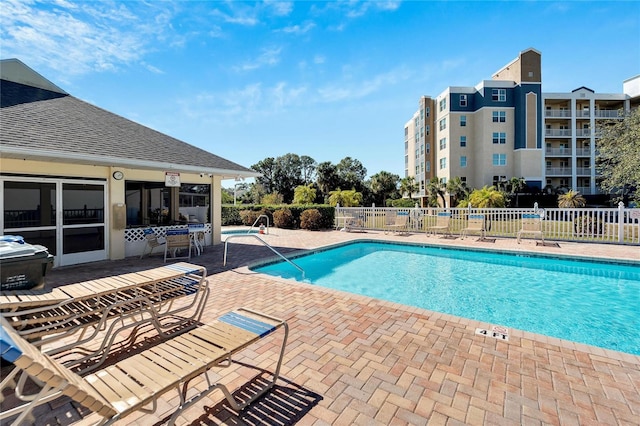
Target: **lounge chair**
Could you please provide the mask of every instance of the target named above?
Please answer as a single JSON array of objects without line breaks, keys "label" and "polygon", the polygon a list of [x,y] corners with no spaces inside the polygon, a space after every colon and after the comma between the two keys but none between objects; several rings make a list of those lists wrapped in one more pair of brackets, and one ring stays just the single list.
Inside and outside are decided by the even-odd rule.
[{"label": "lounge chair", "polygon": [[450,225],[451,213],[445,212],[438,212],[436,220],[436,225],[427,228],[427,233],[431,232],[435,235],[437,235],[438,231],[442,231],[442,233],[446,235],[450,234]]},{"label": "lounge chair", "polygon": [[467,236],[469,232],[480,232],[480,238],[484,238],[486,233],[485,226],[485,215],[481,214],[471,214],[468,218],[467,227],[462,229],[460,235],[461,239],[463,239]]},{"label": "lounge chair", "polygon": [[520,231],[518,231],[517,236],[517,243],[520,244],[521,239],[522,235],[531,235],[535,236],[539,235],[543,244],[544,244],[544,233],[542,227],[542,220],[539,214],[522,214],[522,222]]},{"label": "lounge chair", "polygon": [[[288,327],[285,321],[247,309],[240,309],[224,315],[213,322],[175,336],[156,345],[145,348],[131,356],[83,377],[72,371],[25,340],[1,316],[0,351],[3,360],[14,364],[13,370],[5,376],[0,384],[0,391],[15,387],[15,394],[21,396],[24,403],[15,407],[4,405],[0,417],[0,423],[5,424],[6,419],[13,418],[13,425],[19,425],[27,419],[33,420],[31,412],[34,408],[64,395],[103,417],[101,424],[111,424],[136,411],[151,413],[156,411],[160,397],[169,391],[178,391],[179,403],[168,424],[173,424],[178,416],[186,409],[216,389],[221,389],[234,410],[240,411],[271,388],[278,379],[288,336]],[[278,361],[271,381],[261,388],[252,390],[252,395],[242,395],[247,398],[241,403],[232,395],[225,385],[213,382],[208,374],[210,369],[227,367],[231,364],[233,355],[272,333],[279,328],[285,328]],[[26,395],[25,383],[28,376],[41,387],[37,393]],[[198,376],[204,376],[205,389],[199,392],[189,384]]]},{"label": "lounge chair", "polygon": [[385,226],[385,235],[389,232],[404,234],[402,233],[408,233],[409,217],[409,212],[398,212],[395,217],[394,222]]},{"label": "lounge chair", "polygon": [[[24,338],[51,355],[62,354],[67,364],[72,365],[100,355],[105,358],[114,342],[125,337],[123,331],[132,329],[125,338],[132,342],[141,326],[153,325],[159,334],[166,335],[169,330],[194,326],[201,316],[209,293],[206,268],[182,262],[153,269],[103,278],[59,287],[49,290],[8,292],[0,295],[0,315]],[[102,336],[102,344],[91,351],[84,349],[76,351],[81,345],[95,340],[98,335]],[[57,343],[64,338],[64,344]]]},{"label": "lounge chair", "polygon": [[146,244],[140,257],[141,260],[146,253],[147,249],[149,249],[149,255],[151,255],[154,249],[158,247],[162,247],[167,242],[159,237],[152,228],[147,228],[143,231],[146,242]]},{"label": "lounge chair", "polygon": [[[166,232],[166,241],[164,255],[164,261],[166,264],[167,258],[167,254],[171,251],[173,259],[191,259],[191,248],[194,243],[190,236],[188,228],[178,228],[176,229],[168,229]],[[187,255],[179,256],[177,251],[187,249]]]}]

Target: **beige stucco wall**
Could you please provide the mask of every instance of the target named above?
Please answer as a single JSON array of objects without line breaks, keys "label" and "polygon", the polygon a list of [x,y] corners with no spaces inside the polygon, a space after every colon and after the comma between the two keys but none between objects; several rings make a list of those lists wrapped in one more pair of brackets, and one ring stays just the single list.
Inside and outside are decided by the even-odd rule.
[{"label": "beige stucco wall", "polygon": [[[106,183],[107,202],[105,206],[105,220],[108,231],[107,256],[113,260],[125,258],[125,246],[124,229],[117,229],[112,218],[114,206],[120,204],[125,204],[125,181],[165,182],[165,170],[148,170],[76,164],[70,163],[9,159],[3,158],[0,163],[0,170],[4,173],[18,174],[25,176],[49,176],[57,178],[76,178],[103,179]],[[198,173],[180,173],[180,183],[211,184],[212,194],[220,194],[221,188],[221,178],[217,176],[202,176]],[[220,196],[211,196],[211,214],[214,244],[220,243],[221,211],[221,203]],[[124,172],[124,180],[115,180],[112,175],[115,170]]]}]

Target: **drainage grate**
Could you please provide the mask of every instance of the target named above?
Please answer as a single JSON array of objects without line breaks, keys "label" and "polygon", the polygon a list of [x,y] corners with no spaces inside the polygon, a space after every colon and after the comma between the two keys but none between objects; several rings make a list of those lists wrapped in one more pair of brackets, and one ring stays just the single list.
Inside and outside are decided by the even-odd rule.
[{"label": "drainage grate", "polygon": [[496,339],[504,341],[508,341],[509,337],[508,328],[501,326],[492,326],[491,329],[487,329],[477,328],[475,332],[476,335],[488,336]]}]

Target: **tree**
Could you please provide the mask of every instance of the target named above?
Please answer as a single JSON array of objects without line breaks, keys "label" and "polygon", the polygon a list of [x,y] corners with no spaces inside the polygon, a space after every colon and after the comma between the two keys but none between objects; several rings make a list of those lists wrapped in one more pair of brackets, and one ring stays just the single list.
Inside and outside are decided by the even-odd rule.
[{"label": "tree", "polygon": [[364,188],[364,181],[367,173],[366,169],[359,160],[349,157],[345,157],[336,165],[336,170],[339,180],[339,188],[349,188],[361,192]]},{"label": "tree", "polygon": [[323,162],[318,165],[316,170],[317,174],[317,184],[323,196],[326,200],[329,196],[329,193],[339,187],[340,185],[339,179],[336,166],[331,163],[327,161],[328,162]]},{"label": "tree", "polygon": [[586,199],[577,191],[569,190],[564,194],[558,195],[558,207],[563,208],[580,208],[586,206]]},{"label": "tree", "polygon": [[395,191],[397,190],[398,182],[400,180],[399,176],[385,171],[382,171],[372,176],[371,175],[370,186],[372,191],[375,196],[376,205],[385,206],[386,199]]},{"label": "tree", "polygon": [[304,185],[309,185],[314,182],[316,174],[317,167],[318,165],[316,161],[312,158],[308,156],[302,155],[304,156],[300,156],[301,172],[302,181]]},{"label": "tree", "polygon": [[457,207],[460,202],[468,197],[469,193],[469,189],[464,181],[460,177],[456,176],[449,180],[446,185],[446,189],[453,199],[451,204]]},{"label": "tree", "polygon": [[262,204],[271,205],[280,205],[284,203],[283,198],[283,196],[277,192],[273,192],[263,196],[261,202]]},{"label": "tree", "polygon": [[609,122],[598,129],[600,133],[596,143],[598,151],[597,168],[601,177],[600,188],[613,194],[619,194],[619,199],[623,199],[627,196],[636,201],[640,202],[640,149],[640,108],[636,108],[621,121]]},{"label": "tree", "polygon": [[414,176],[408,176],[401,179],[400,184],[400,192],[403,196],[407,194],[411,200],[413,193],[419,192],[419,186],[415,180]]},{"label": "tree", "polygon": [[256,178],[256,182],[262,186],[263,190],[269,193],[276,189],[274,187],[274,182],[276,169],[276,165],[275,158],[271,157],[268,157],[251,166],[251,168],[257,171],[263,175]]},{"label": "tree", "polygon": [[330,205],[335,206],[338,204],[343,207],[356,207],[361,205],[362,199],[362,194],[354,190],[347,190],[343,191],[338,189],[330,192],[329,203]]},{"label": "tree", "polygon": [[499,191],[493,186],[490,187],[485,185],[482,189],[477,189],[472,192],[469,197],[469,202],[472,207],[477,208],[500,208],[505,206],[505,199],[503,193]]},{"label": "tree", "polygon": [[446,207],[446,201],[444,196],[445,192],[444,193],[445,185],[436,177],[432,177],[427,185],[428,197],[428,202],[429,206],[433,207],[437,207],[439,205],[438,200],[438,196],[441,199],[443,207]]},{"label": "tree", "polygon": [[294,196],[293,203],[296,204],[310,204],[314,203],[316,196],[316,189],[311,185],[302,185],[295,188],[294,192]]},{"label": "tree", "polygon": [[518,207],[519,203],[518,196],[519,192],[526,186],[526,181],[523,177],[517,178],[518,177],[513,177],[509,180],[508,184],[510,191],[511,196],[515,195],[516,199],[516,203],[515,206]]},{"label": "tree", "polygon": [[281,194],[285,203],[290,203],[293,199],[295,186],[296,187],[303,184],[302,171],[302,162],[299,156],[295,154],[289,153],[275,159],[275,168],[273,190]]}]

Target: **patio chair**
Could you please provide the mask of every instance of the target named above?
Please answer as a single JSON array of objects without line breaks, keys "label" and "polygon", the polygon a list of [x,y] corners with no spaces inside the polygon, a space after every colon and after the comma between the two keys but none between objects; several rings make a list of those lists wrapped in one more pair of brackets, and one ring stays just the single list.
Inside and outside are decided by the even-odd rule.
[{"label": "patio chair", "polygon": [[485,215],[481,214],[472,214],[468,216],[467,227],[462,229],[460,235],[461,239],[463,239],[467,236],[469,232],[480,232],[480,238],[484,238],[486,233],[485,226]]},{"label": "patio chair", "polygon": [[[216,389],[221,389],[227,400],[234,410],[240,411],[272,388],[279,376],[288,334],[288,326],[285,321],[247,309],[242,308],[219,317],[215,321],[174,336],[155,345],[147,345],[134,354],[86,376],[81,377],[25,340],[0,316],[0,354],[4,360],[14,365],[14,369],[3,377],[0,386],[0,393],[14,387],[16,397],[11,404],[4,403],[0,415],[0,422],[4,425],[6,420],[13,418],[13,425],[21,425],[28,419],[33,420],[32,409],[64,395],[103,417],[99,424],[112,424],[135,412],[153,413],[157,409],[160,397],[171,391],[177,391],[178,397],[169,400],[179,402],[168,423],[173,425],[180,414]],[[232,362],[232,356],[281,328],[285,330],[273,378],[262,387],[252,388],[251,393],[242,395],[243,401],[239,402],[223,384],[215,382],[208,374],[211,369],[229,367]],[[29,394],[28,378],[32,378],[39,390]]]},{"label": "patio chair", "polygon": [[409,212],[397,212],[394,222],[385,226],[385,235],[389,232],[404,234],[402,233],[408,233],[409,217]]},{"label": "patio chair", "polygon": [[141,260],[146,253],[147,248],[149,248],[149,255],[151,255],[154,249],[162,246],[166,244],[166,240],[161,238],[156,235],[155,231],[151,228],[147,228],[143,230],[146,244],[140,257]]},{"label": "patio chair", "polygon": [[205,239],[205,226],[201,223],[193,224],[189,223],[188,226],[189,231],[195,250],[196,248],[197,255],[200,255],[204,251]]},{"label": "patio chair", "polygon": [[535,236],[539,235],[543,244],[544,244],[544,233],[542,227],[542,219],[540,215],[536,214],[523,214],[522,217],[521,229],[517,234],[517,243],[520,244],[522,235],[531,235]]},{"label": "patio chair", "polygon": [[451,213],[445,212],[438,212],[436,220],[436,225],[427,228],[427,233],[431,232],[435,235],[437,235],[438,231],[442,231],[445,235],[450,233],[450,225]]},{"label": "patio chair", "polygon": [[[188,228],[179,228],[175,229],[167,229],[164,257],[165,264],[167,260],[167,253],[172,252],[173,259],[191,259],[191,248],[193,244]],[[187,249],[187,256],[178,256],[178,250]]]}]

